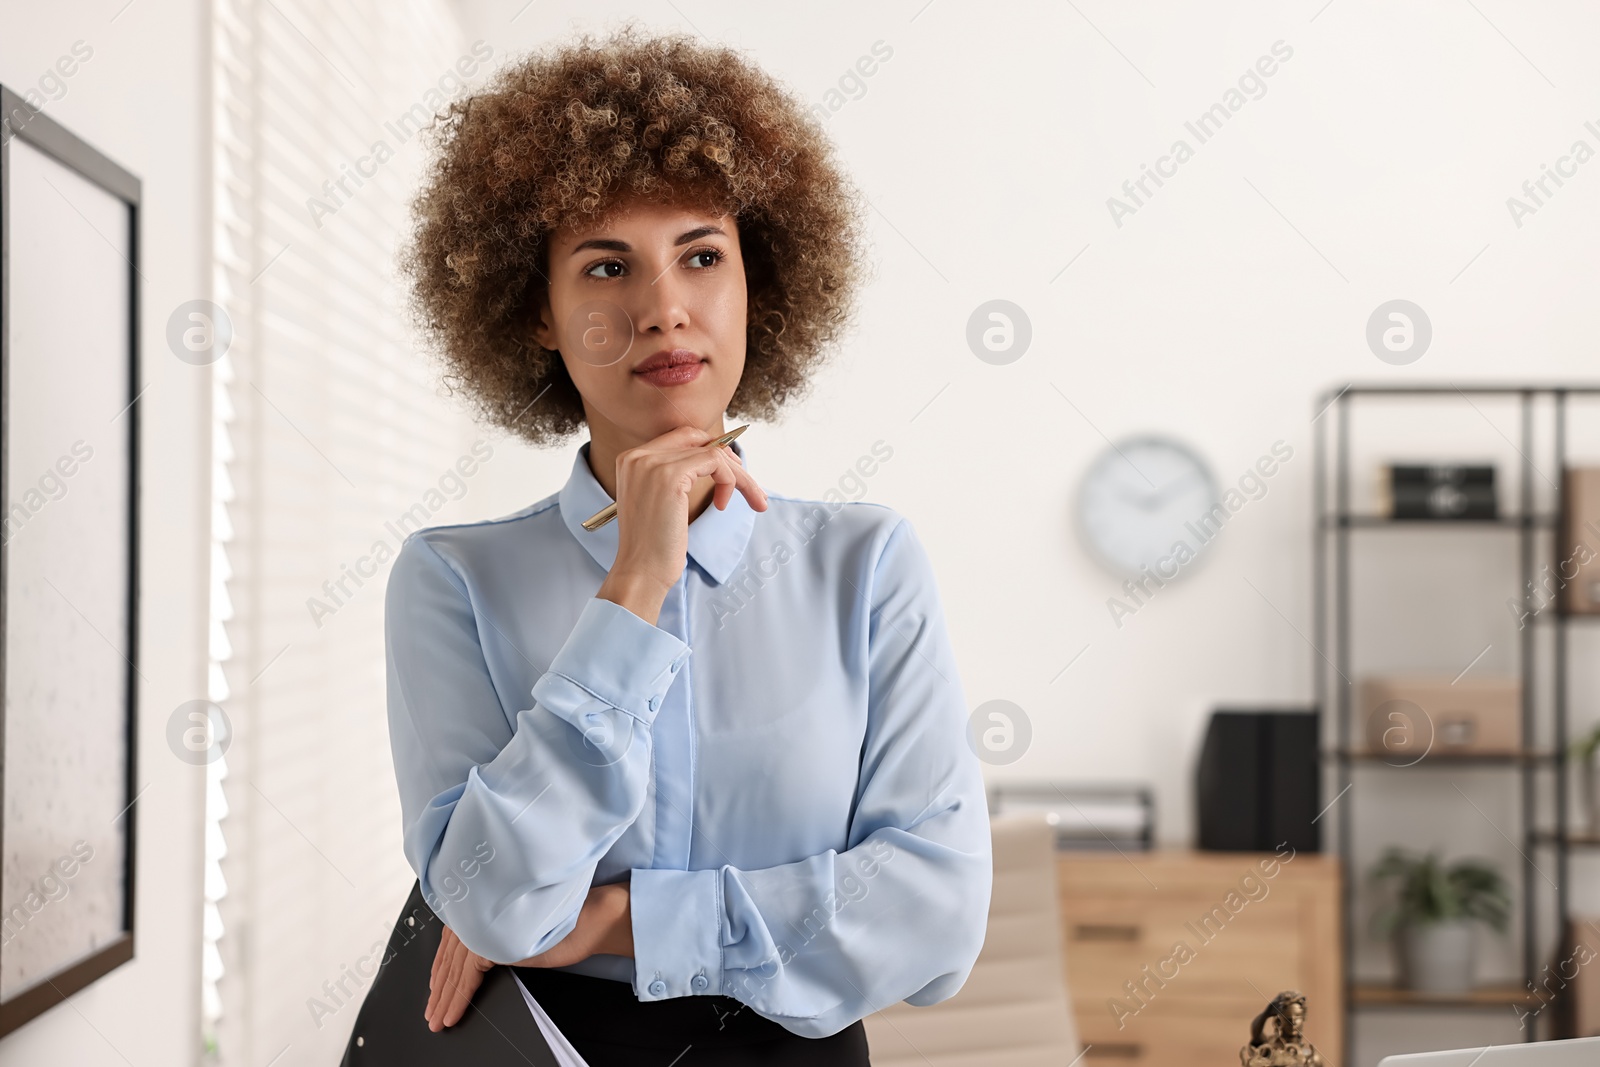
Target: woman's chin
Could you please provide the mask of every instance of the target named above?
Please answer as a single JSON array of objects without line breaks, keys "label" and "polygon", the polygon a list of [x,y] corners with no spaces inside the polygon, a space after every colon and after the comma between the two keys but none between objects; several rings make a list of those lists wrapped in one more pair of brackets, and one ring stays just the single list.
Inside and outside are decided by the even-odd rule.
[{"label": "woman's chin", "polygon": [[676,389],[659,392],[650,389],[651,395],[632,398],[634,417],[629,420],[630,426],[639,427],[642,436],[653,437],[685,425],[705,427],[715,424],[718,417],[726,410],[730,397],[691,386],[685,389]]}]

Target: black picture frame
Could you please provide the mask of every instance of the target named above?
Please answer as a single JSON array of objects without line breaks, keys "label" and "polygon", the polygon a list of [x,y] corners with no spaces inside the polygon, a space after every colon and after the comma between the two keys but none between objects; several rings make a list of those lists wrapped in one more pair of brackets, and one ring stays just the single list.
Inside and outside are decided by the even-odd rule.
[{"label": "black picture frame", "polygon": [[[135,957],[135,940],[136,802],[139,634],[139,413],[136,401],[140,388],[140,246],[141,183],[138,178],[4,85],[0,85],[0,502],[12,499],[7,463],[10,455],[10,302],[12,275],[9,239],[12,225],[11,142],[24,142],[125,204],[128,213],[127,302],[128,408],[122,422],[127,436],[127,616],[124,732],[120,740],[125,751],[125,806],[112,824],[119,824],[124,843],[120,934],[108,944],[0,1002],[0,1037],[9,1033]],[[5,782],[5,642],[0,636],[0,796]],[[0,541],[0,635],[4,634],[9,560],[4,543]],[[0,818],[0,855],[4,855],[4,821]]]}]

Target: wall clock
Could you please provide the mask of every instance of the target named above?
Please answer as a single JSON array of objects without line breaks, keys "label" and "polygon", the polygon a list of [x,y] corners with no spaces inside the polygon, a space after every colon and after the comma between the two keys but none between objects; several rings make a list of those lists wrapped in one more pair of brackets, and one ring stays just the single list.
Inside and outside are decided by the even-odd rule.
[{"label": "wall clock", "polygon": [[1195,450],[1173,438],[1153,434],[1128,437],[1099,453],[1085,473],[1076,501],[1076,518],[1082,539],[1095,559],[1120,576],[1137,576],[1145,566],[1165,581],[1182,573],[1173,549],[1180,542],[1188,546],[1183,561],[1196,554],[1206,538],[1197,535],[1189,524],[1198,523],[1220,499],[1219,488],[1208,464]]}]

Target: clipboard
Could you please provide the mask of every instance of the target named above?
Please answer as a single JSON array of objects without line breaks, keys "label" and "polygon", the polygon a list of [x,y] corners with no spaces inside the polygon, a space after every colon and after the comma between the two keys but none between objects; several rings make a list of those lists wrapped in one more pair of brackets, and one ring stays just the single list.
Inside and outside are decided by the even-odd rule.
[{"label": "clipboard", "polygon": [[508,966],[488,970],[464,1017],[455,1025],[434,1033],[424,1019],[432,963],[442,938],[443,924],[423,900],[419,883],[415,883],[391,933],[384,957],[358,1011],[340,1067],[435,1067],[442,1063],[471,1063],[489,1067],[499,1064],[540,1067],[583,1067],[584,1062],[551,1023],[550,1028],[561,1048],[553,1050],[536,1015],[543,1014]]}]

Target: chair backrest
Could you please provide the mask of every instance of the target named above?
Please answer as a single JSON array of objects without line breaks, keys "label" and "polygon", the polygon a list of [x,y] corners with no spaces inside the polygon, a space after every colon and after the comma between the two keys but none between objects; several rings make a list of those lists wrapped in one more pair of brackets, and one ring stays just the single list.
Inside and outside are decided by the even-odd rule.
[{"label": "chair backrest", "polygon": [[1080,1047],[1067,989],[1053,831],[1041,814],[1008,814],[991,818],[994,879],[985,943],[967,980],[953,998],[922,1008],[899,1002],[864,1019],[873,1067],[902,1064],[941,1067],[1061,1067],[1079,1056]]}]

